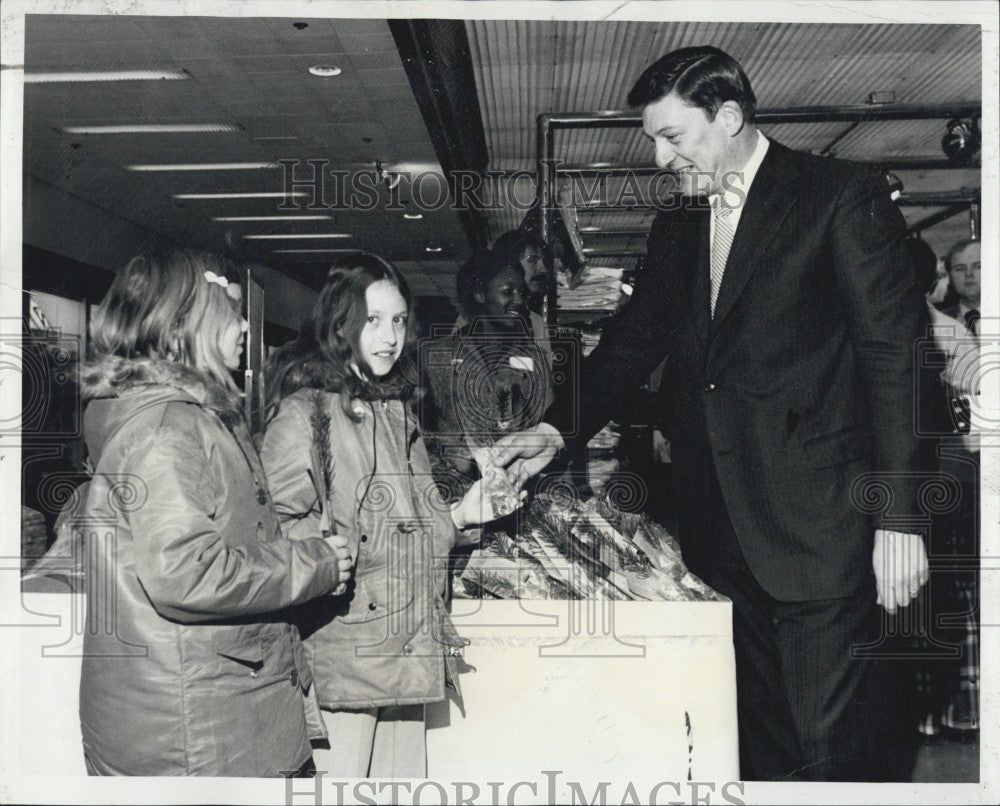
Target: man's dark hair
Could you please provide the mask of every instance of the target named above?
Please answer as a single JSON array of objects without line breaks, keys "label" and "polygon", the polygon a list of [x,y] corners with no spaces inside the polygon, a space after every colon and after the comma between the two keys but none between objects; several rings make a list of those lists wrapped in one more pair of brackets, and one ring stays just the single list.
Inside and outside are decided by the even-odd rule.
[{"label": "man's dark hair", "polygon": [[756,108],[756,99],[749,80],[738,62],[720,49],[708,45],[675,50],[662,57],[644,71],[628,94],[627,101],[631,107],[642,107],[655,102],[674,91],[686,103],[703,109],[710,120],[714,119],[722,104],[727,101],[735,101],[740,107],[747,123],[753,122]]},{"label": "man's dark hair", "polygon": [[473,296],[477,290],[477,276],[480,272],[480,266],[487,260],[487,251],[478,249],[458,270],[455,277],[456,289],[456,294],[462,314],[469,316],[477,309],[477,303]]},{"label": "man's dark hair", "polygon": [[491,251],[502,254],[515,262],[519,262],[521,258],[529,247],[535,248],[540,252],[544,250],[544,244],[538,236],[525,229],[514,229],[506,232],[499,236],[494,243]]}]

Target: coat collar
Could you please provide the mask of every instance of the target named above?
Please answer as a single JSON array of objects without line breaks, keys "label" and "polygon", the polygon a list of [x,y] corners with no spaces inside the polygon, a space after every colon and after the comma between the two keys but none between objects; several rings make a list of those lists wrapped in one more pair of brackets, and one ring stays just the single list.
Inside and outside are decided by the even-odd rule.
[{"label": "coat collar", "polygon": [[217,413],[224,422],[237,422],[242,416],[242,397],[234,390],[230,390],[206,374],[177,362],[147,357],[127,358],[110,355],[83,364],[81,370],[81,391],[84,399],[116,398],[129,391],[147,387],[168,387],[192,399],[200,405]]}]

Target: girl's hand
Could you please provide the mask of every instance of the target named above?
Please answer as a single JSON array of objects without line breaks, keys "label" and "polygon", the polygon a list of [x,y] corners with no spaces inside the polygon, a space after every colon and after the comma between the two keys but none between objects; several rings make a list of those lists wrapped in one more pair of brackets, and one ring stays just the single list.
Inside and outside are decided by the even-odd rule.
[{"label": "girl's hand", "polygon": [[345,535],[336,534],[325,537],[326,542],[333,548],[338,557],[337,568],[338,573],[336,585],[330,595],[339,596],[345,593],[353,571],[354,560],[351,555],[348,541]]},{"label": "girl's hand", "polygon": [[517,509],[523,502],[527,494],[525,491],[518,492],[511,479],[503,469],[487,463],[482,468],[482,478],[475,482],[462,499],[451,508],[452,519],[459,530],[491,521],[509,514]]}]

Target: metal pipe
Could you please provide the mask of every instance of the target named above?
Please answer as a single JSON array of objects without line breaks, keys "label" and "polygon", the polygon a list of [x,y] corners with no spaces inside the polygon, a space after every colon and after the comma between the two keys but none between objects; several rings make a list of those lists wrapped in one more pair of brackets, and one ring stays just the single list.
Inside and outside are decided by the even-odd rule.
[{"label": "metal pipe", "polygon": [[[556,164],[555,169],[558,174],[579,176],[585,178],[605,176],[629,175],[644,177],[667,171],[647,164],[641,165],[592,165]],[[887,157],[883,159],[857,160],[859,162],[875,165],[890,170],[949,170],[974,168],[975,166],[962,165],[946,159],[923,158]],[[497,173],[502,176],[520,173],[516,171],[502,171]]]},{"label": "metal pipe", "polygon": [[[756,123],[773,123],[864,122],[882,120],[948,119],[966,117],[981,117],[981,101],[962,101],[948,104],[894,104],[872,105],[865,104],[851,105],[773,108],[757,110],[755,117]],[[610,110],[597,112],[550,113],[548,117],[553,128],[574,128],[594,126],[615,127],[642,126],[642,116],[631,110]]]},{"label": "metal pipe", "polygon": [[903,193],[897,201],[900,206],[948,206],[958,204],[978,204],[980,197],[980,191],[976,189],[951,192],[929,193]]},{"label": "metal pipe", "polygon": [[819,152],[820,157],[829,155],[833,147],[844,138],[859,127],[862,121],[856,120],[842,131],[829,143]]},{"label": "metal pipe", "polygon": [[963,204],[957,204],[932,214],[916,222],[907,228],[911,232],[920,232],[957,215],[967,210],[969,205]]},{"label": "metal pipe", "polygon": [[590,229],[585,231],[581,231],[581,235],[585,238],[589,236],[610,237],[624,237],[645,236],[649,234],[649,229],[634,229]]},{"label": "metal pipe", "polygon": [[643,257],[646,253],[645,247],[644,249],[600,250],[592,251],[588,249],[584,249],[584,254],[588,257]]},{"label": "metal pipe", "polygon": [[543,305],[543,315],[549,327],[557,327],[556,282],[553,247],[550,242],[549,211],[554,200],[553,185],[555,174],[551,167],[554,150],[553,135],[550,115],[540,114],[537,119],[537,152],[538,160],[536,174],[537,198],[539,221],[538,235],[543,244],[543,258],[546,270],[546,287]]}]

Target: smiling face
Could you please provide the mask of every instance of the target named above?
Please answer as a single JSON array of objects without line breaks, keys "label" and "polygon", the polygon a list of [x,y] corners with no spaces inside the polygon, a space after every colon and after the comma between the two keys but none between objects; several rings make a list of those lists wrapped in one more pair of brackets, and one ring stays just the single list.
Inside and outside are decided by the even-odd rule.
[{"label": "smiling face", "polygon": [[389,373],[401,353],[405,342],[408,313],[407,304],[396,285],[388,280],[381,280],[371,284],[366,290],[365,297],[367,309],[367,317],[359,338],[361,357],[368,366],[375,377],[381,377]]},{"label": "smiling face", "polygon": [[485,293],[477,293],[475,297],[483,307],[483,313],[491,318],[491,324],[502,329],[521,329],[520,321],[528,316],[525,304],[525,287],[523,274],[518,267],[508,266],[494,276],[488,285]]},{"label": "smiling face", "polygon": [[643,107],[643,135],[653,143],[655,151],[655,164],[660,168],[677,173],[681,192],[687,196],[704,195],[720,192],[723,173],[731,169],[737,145],[733,139],[743,126],[742,113],[734,102],[725,102],[712,121],[702,108],[684,102],[675,92]]},{"label": "smiling face", "polygon": [[950,280],[961,300],[969,307],[979,308],[981,293],[981,245],[978,241],[968,245],[953,255],[950,261]]}]

